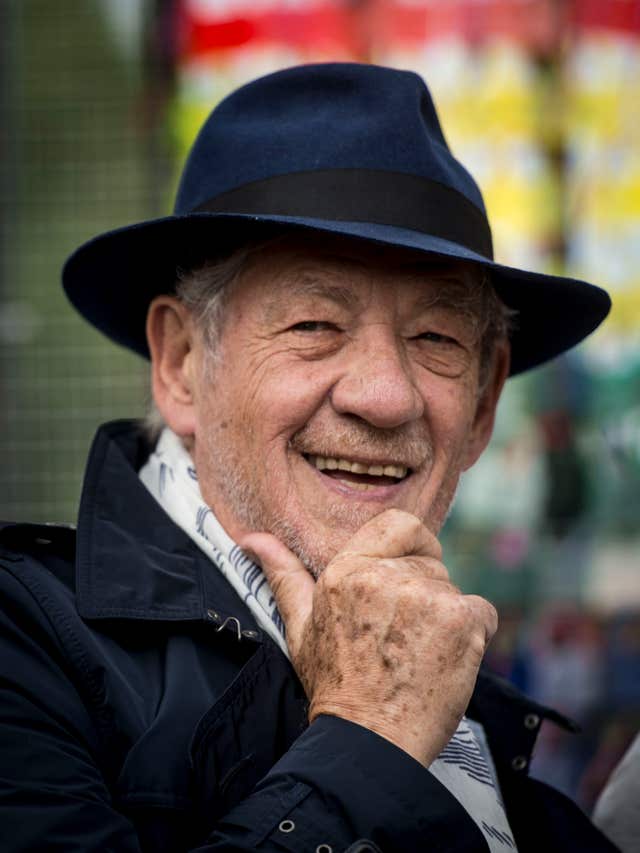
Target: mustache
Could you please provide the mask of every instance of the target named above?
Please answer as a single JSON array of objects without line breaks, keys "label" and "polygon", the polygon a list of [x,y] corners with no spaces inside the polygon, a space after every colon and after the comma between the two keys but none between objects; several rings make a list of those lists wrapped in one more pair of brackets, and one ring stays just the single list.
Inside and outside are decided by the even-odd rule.
[{"label": "mustache", "polygon": [[403,465],[413,470],[430,464],[433,458],[433,447],[426,425],[422,422],[414,422],[395,429],[381,429],[365,422],[356,420],[348,423],[325,424],[312,422],[308,423],[293,435],[289,443],[294,450],[300,453],[336,458],[345,457],[358,457],[369,460],[388,461]]}]

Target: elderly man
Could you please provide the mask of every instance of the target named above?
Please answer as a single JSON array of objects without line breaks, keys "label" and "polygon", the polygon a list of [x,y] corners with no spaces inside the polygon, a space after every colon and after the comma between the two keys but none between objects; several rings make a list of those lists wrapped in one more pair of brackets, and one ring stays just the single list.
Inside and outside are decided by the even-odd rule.
[{"label": "elderly man", "polygon": [[425,84],[414,74],[361,65],[321,65],[286,70],[243,87],[215,109],[194,145],[179,191],[175,215],[105,234],[77,250],[63,272],[67,295],[83,315],[113,339],[151,358],[155,412],[146,425],[116,422],[99,431],[88,464],[77,530],[9,524],[1,532],[3,596],[2,813],[3,850],[389,851],[613,850],[572,803],[526,774],[540,720],[567,721],[478,670],[497,620],[490,603],[451,585],[437,539],[462,472],[476,461],[490,438],[498,398],[506,377],[552,357],[587,336],[607,314],[608,296],[589,284],[507,268],[492,262],[490,231],[479,189],[448,149]]}]

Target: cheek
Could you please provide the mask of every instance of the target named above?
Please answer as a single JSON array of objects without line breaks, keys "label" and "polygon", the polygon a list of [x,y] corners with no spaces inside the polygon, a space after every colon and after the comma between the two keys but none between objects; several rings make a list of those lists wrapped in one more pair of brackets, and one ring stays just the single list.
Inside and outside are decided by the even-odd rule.
[{"label": "cheek", "polygon": [[330,383],[309,365],[290,365],[278,365],[276,370],[262,371],[255,377],[242,396],[239,413],[247,428],[257,431],[267,436],[267,440],[290,439],[295,432],[305,425],[324,401],[331,387]]},{"label": "cheek", "polygon": [[458,383],[442,382],[428,382],[423,389],[423,396],[431,433],[435,445],[452,451],[458,446],[466,442],[472,428],[475,410],[475,396],[472,389]]}]

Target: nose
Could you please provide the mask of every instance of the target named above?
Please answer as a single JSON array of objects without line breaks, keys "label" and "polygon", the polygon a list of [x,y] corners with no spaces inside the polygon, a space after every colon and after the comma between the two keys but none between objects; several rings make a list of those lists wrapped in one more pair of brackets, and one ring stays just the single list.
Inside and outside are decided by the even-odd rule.
[{"label": "nose", "polygon": [[425,408],[424,400],[415,384],[406,355],[392,330],[384,324],[366,326],[351,343],[345,355],[346,365],[343,373],[332,389],[331,402],[334,410],[341,414],[354,415],[379,428],[394,428],[423,416]]}]

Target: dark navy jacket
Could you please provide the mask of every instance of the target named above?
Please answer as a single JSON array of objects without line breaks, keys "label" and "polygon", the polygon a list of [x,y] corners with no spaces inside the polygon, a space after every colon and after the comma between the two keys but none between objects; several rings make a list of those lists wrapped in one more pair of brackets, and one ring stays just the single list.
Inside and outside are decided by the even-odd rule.
[{"label": "dark navy jacket", "polygon": [[[291,666],[276,645],[260,631],[247,608],[193,542],[172,523],[139,481],[136,473],[150,451],[132,423],[120,422],[102,428],[93,445],[84,486],[77,529],[9,523],[0,530],[0,584],[3,602],[0,620],[0,851],[14,851],[282,851],[340,853],[359,839],[368,839],[384,851],[487,851],[483,836],[459,804],[430,773],[391,743],[358,725],[325,715],[307,727],[305,696]],[[520,852],[614,850],[569,800],[527,776],[527,767],[541,718],[564,719],[524,698],[506,684],[481,674],[468,714],[484,724],[497,768],[510,821]]]}]

